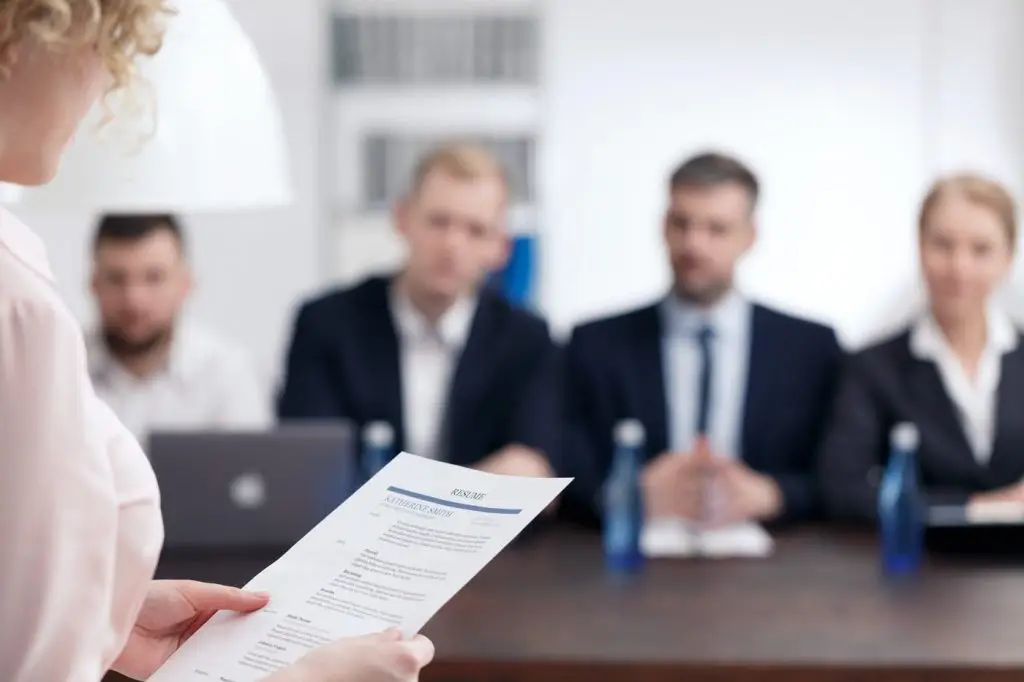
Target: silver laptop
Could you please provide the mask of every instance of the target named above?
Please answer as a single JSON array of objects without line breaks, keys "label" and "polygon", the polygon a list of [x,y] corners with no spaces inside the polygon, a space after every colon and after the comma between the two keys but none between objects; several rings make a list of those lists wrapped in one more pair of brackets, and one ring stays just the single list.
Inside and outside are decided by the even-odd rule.
[{"label": "silver laptop", "polygon": [[264,432],[155,432],[149,436],[147,452],[160,486],[167,549],[269,549],[290,547],[340,504],[362,483],[356,441],[352,425],[340,423],[291,425]]}]

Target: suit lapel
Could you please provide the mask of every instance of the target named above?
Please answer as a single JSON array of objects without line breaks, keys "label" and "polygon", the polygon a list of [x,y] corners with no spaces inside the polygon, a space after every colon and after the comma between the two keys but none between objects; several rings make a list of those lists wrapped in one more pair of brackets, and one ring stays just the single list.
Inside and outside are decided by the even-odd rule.
[{"label": "suit lapel", "polygon": [[1002,358],[1000,381],[997,391],[996,424],[996,433],[988,469],[993,481],[1007,481],[1019,479],[1024,473],[1024,468],[1020,454],[1015,448],[1024,442],[1024,385],[1024,347],[1019,346]]},{"label": "suit lapel", "polygon": [[770,373],[773,367],[772,358],[780,356],[774,352],[775,342],[765,309],[758,305],[752,303],[749,339],[748,365],[743,407],[741,434],[742,459],[748,463],[756,460],[756,436],[759,432],[759,418],[764,412],[763,407],[771,400],[770,389],[772,384]]},{"label": "suit lapel", "polygon": [[399,343],[390,303],[388,292],[391,283],[390,279],[381,279],[381,285],[372,291],[362,316],[361,323],[364,329],[362,344],[362,357],[355,360],[365,368],[364,379],[367,393],[374,397],[369,402],[376,414],[366,414],[369,420],[381,419],[392,425],[395,431],[397,449],[405,449],[405,429],[403,409]]},{"label": "suit lapel", "polygon": [[[626,414],[621,416],[639,419],[647,431],[648,451],[652,458],[669,448],[669,438],[667,426],[668,410],[663,354],[663,330],[658,305],[656,305],[642,311],[637,319],[633,334],[635,376],[630,378],[627,374],[625,385],[634,387],[637,414]],[[607,363],[614,362],[614,358],[606,358]],[[631,401],[626,405],[627,409],[632,405]]]},{"label": "suit lapel", "polygon": [[459,449],[451,447],[449,435],[454,424],[466,424],[470,416],[469,408],[482,396],[490,379],[492,363],[488,362],[497,348],[500,329],[499,312],[487,293],[483,292],[480,296],[467,339],[458,360],[449,390],[442,430],[442,445],[440,449],[453,463],[462,464],[458,457]]}]

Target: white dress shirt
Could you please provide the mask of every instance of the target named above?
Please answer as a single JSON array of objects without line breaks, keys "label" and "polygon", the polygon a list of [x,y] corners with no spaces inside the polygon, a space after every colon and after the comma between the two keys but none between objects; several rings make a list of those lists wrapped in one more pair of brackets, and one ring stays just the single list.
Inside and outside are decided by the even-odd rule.
[{"label": "white dress shirt", "polygon": [[168,365],[148,377],[140,378],[130,373],[111,356],[101,336],[94,332],[87,341],[90,373],[98,395],[110,406],[124,424],[141,440],[154,430],[193,429],[263,429],[272,425],[273,419],[268,392],[261,383],[242,349],[206,331],[182,322],[175,330]]},{"label": "white dress shirt", "polygon": [[713,371],[709,404],[709,440],[713,454],[729,457],[741,458],[743,416],[749,363],[752,305],[737,292],[732,292],[710,309],[700,309],[671,295],[662,303],[663,334],[662,349],[669,423],[669,446],[674,452],[687,453],[692,451],[696,435],[698,406],[700,398],[701,358],[697,331],[708,324],[713,330],[711,345]]},{"label": "white dress shirt", "polygon": [[3,464],[0,481],[0,680],[7,682],[98,682],[122,650],[152,578],[163,537],[156,479],[135,439],[95,395],[87,371],[85,347],[79,325],[57,295],[43,244],[28,228],[0,208],[0,441]]},{"label": "white dress shirt", "polygon": [[443,430],[451,384],[461,352],[469,335],[476,308],[476,299],[466,298],[458,300],[433,326],[396,287],[392,286],[390,294],[390,305],[399,342],[402,401],[406,451],[416,455],[437,459],[444,459]]},{"label": "white dress shirt", "polygon": [[963,431],[978,463],[987,466],[993,448],[997,425],[996,420],[1002,356],[1015,348],[1018,341],[1017,332],[1007,315],[993,306],[987,312],[987,341],[979,360],[973,381],[967,374],[962,364],[950,346],[934,317],[929,314],[920,318],[911,330],[910,351],[918,358],[933,361],[936,365],[946,392],[958,411]]}]

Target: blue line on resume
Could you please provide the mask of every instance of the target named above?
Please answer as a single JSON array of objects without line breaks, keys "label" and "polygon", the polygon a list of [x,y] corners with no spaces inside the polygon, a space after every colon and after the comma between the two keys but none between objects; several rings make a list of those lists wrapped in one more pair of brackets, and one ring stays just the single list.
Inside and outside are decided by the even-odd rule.
[{"label": "blue line on resume", "polygon": [[522,509],[488,507],[458,502],[435,497],[411,491],[393,486],[389,486],[388,491],[393,493],[443,506],[477,512],[493,514],[516,515],[521,513]]}]

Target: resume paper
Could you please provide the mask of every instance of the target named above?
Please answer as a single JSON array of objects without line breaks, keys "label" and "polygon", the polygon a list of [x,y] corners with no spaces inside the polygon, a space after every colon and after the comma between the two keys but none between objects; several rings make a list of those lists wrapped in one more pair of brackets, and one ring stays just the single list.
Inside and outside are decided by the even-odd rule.
[{"label": "resume paper", "polygon": [[262,610],[249,615],[219,612],[149,678],[150,682],[254,682],[301,658],[312,648],[344,637],[364,635],[397,626],[409,637],[419,631],[435,613],[560,494],[572,479],[528,478],[495,475],[401,453],[281,557],[249,582],[246,589],[269,592],[272,601]]}]

